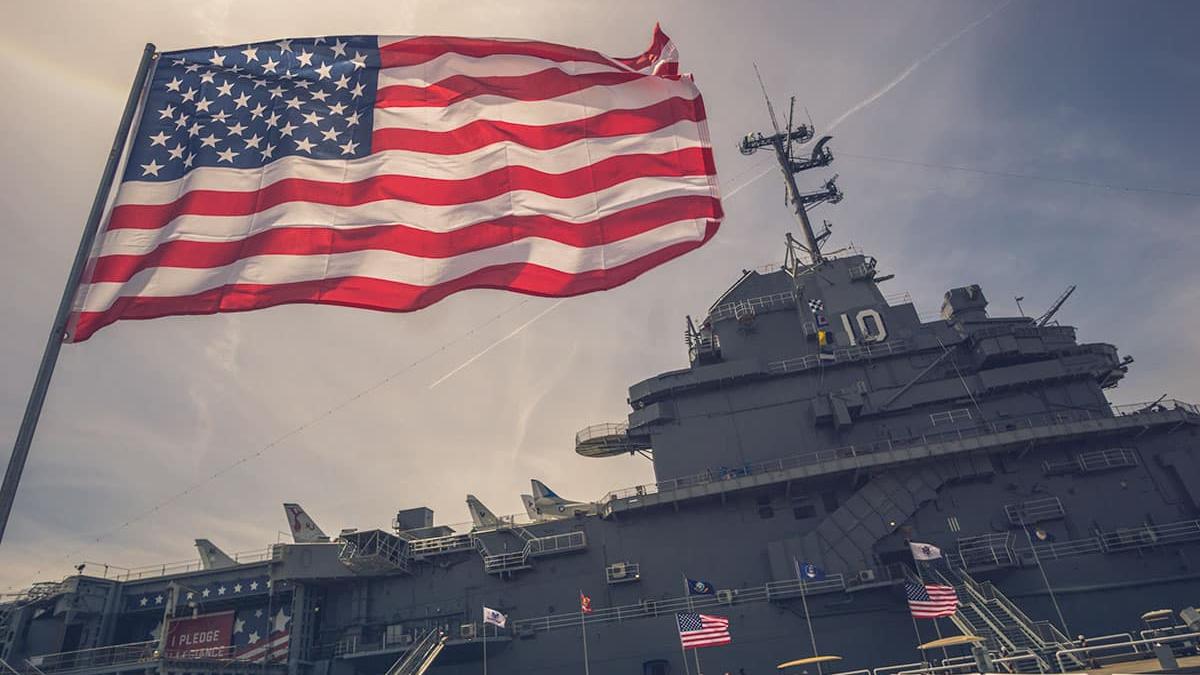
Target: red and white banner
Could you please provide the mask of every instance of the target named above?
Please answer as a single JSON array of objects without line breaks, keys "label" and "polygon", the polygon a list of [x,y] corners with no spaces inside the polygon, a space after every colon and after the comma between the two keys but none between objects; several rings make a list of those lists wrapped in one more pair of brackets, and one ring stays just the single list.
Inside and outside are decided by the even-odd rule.
[{"label": "red and white banner", "polygon": [[202,615],[194,617],[171,619],[168,624],[167,632],[166,657],[175,659],[217,657],[229,655],[234,623],[234,610],[224,612]]}]

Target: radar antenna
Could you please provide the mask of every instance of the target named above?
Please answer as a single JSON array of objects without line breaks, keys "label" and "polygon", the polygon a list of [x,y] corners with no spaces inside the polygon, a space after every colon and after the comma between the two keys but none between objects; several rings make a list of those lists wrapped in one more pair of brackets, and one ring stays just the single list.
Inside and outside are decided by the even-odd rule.
[{"label": "radar antenna", "polygon": [[802,194],[796,184],[795,173],[829,165],[834,158],[827,146],[832,137],[824,136],[816,144],[808,156],[798,160],[793,157],[793,144],[805,144],[814,137],[812,124],[794,124],[795,97],[791,98],[786,130],[781,129],[772,104],[756,64],[754,69],[765,99],[774,134],[769,137],[760,132],[751,132],[740,141],[739,150],[744,155],[750,155],[760,149],[773,148],[785,180],[787,201],[793,208],[802,228],[803,242],[788,237],[788,257],[793,257],[793,246],[803,251],[814,265],[822,261],[821,246],[829,235],[829,226],[819,235],[815,233],[808,214],[808,208],[825,202],[836,203],[842,199],[843,195],[836,185],[836,175],[824,184],[823,189]]},{"label": "radar antenna", "polygon": [[1058,298],[1047,311],[1035,320],[1036,326],[1041,327],[1047,325],[1063,305],[1070,296],[1076,289],[1076,285],[1070,285]]}]

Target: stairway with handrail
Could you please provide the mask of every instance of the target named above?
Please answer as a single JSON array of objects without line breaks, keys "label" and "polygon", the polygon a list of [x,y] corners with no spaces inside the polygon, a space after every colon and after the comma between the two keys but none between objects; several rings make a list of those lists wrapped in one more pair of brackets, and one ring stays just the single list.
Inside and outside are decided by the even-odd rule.
[{"label": "stairway with handrail", "polygon": [[434,628],[423,635],[406,654],[400,657],[389,669],[385,675],[423,675],[431,666],[443,649],[448,638],[440,629]]},{"label": "stairway with handrail", "polygon": [[[1007,654],[1027,652],[1035,656],[1037,660],[1026,666],[1037,669],[1031,672],[1045,672],[1053,669],[1053,655],[1072,641],[1050,622],[1035,622],[990,582],[979,582],[963,570],[932,570],[933,574],[943,583],[954,586],[959,598],[960,607],[953,620],[960,629],[985,638],[989,650]],[[1079,659],[1072,657],[1081,667]]]}]

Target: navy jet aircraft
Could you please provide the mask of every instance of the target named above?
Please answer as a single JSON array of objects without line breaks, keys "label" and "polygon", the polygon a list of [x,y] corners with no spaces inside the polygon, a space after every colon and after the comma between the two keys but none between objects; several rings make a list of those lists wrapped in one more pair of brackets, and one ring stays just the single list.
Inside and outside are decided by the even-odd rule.
[{"label": "navy jet aircraft", "polygon": [[[569,501],[561,497],[539,480],[533,479],[531,483],[533,491],[531,517],[536,516],[534,520],[551,520],[569,518],[579,515],[595,515],[598,511],[597,503]],[[527,501],[526,506],[527,510],[531,507]]]}]

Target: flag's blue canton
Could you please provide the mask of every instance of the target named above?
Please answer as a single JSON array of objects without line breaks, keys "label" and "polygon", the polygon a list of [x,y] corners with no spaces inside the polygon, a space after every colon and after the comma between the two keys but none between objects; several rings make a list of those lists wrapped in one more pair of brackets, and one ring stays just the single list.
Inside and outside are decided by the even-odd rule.
[{"label": "flag's blue canton", "polygon": [[170,181],[197,167],[257,168],[287,155],[323,159],[350,159],[370,154],[374,104],[380,55],[375,37],[325,37],[259,43],[238,47],[222,47],[163,53],[158,59],[125,173],[125,180]]},{"label": "flag's blue canton", "polygon": [[703,622],[699,614],[695,613],[677,613],[677,622],[680,633],[701,630],[703,627]]},{"label": "flag's blue canton", "polygon": [[917,584],[910,582],[906,582],[905,586],[908,599],[912,601],[930,602],[931,599],[926,589],[923,585]]}]

